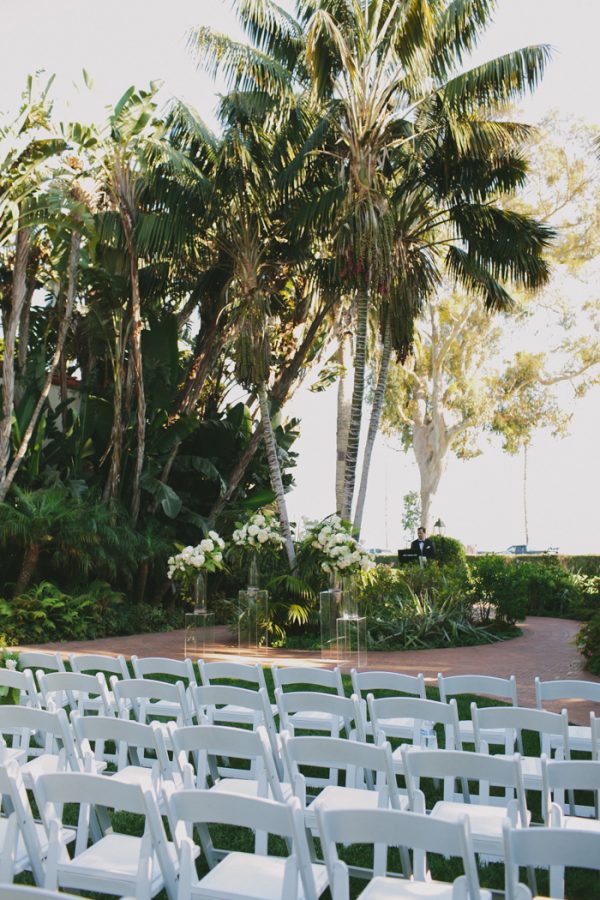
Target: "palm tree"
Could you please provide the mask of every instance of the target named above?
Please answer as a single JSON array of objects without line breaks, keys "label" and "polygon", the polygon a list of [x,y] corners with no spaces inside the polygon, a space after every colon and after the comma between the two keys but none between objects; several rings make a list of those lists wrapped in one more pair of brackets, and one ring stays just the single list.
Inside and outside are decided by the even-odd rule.
[{"label": "palm tree", "polygon": [[[454,74],[490,20],[493,0],[296,0],[297,19],[270,0],[237,0],[236,8],[252,44],[240,44],[202,28],[191,37],[207,67],[224,72],[234,88],[253,92],[258,98],[269,92],[288,104],[300,95],[309,99],[319,114],[318,122],[287,172],[291,181],[317,158],[334,176],[328,190],[317,200],[312,198],[303,222],[321,235],[331,233],[339,275],[355,298],[356,318],[355,376],[344,472],[342,515],[350,519],[353,497],[363,403],[369,305],[379,305],[392,280],[393,246],[393,218],[389,195],[404,174],[393,167],[393,154],[412,145],[419,136],[435,135],[441,120],[430,116],[431,108],[441,104],[461,151],[486,148],[504,131],[501,122],[472,122],[470,115],[480,105],[504,104],[538,82],[549,54],[546,47],[527,47],[460,74]],[[412,327],[403,327],[404,339],[397,352],[407,352]],[[448,261],[457,269],[465,262],[458,252]],[[476,278],[474,260],[469,271]],[[414,316],[418,303],[408,311]]]}]

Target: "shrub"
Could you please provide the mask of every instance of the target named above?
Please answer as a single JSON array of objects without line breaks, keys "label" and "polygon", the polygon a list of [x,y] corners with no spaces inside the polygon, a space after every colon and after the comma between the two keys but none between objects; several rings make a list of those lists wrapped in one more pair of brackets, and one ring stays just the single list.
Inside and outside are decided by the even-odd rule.
[{"label": "shrub", "polygon": [[471,569],[473,584],[473,593],[480,620],[485,623],[494,618],[501,623],[512,625],[525,618],[527,611],[527,597],[523,566],[514,565],[512,561],[502,556],[487,555],[478,558],[472,562]]},{"label": "shrub", "polygon": [[586,668],[594,674],[600,675],[600,610],[598,610],[587,623],[582,626],[576,638],[576,643],[579,649],[586,661]]},{"label": "shrub", "polygon": [[457,539],[448,536],[440,535],[433,535],[432,540],[435,547],[436,561],[442,565],[467,566],[465,550],[463,544]]},{"label": "shrub", "polygon": [[540,563],[536,561],[519,562],[517,565],[525,582],[527,599],[527,610],[529,615],[546,615],[567,616],[582,605],[584,592],[582,579],[578,579],[571,573],[565,570],[556,558],[550,563]]},{"label": "shrub", "polygon": [[169,627],[182,627],[182,611],[171,613],[161,607],[152,607],[145,604],[129,604],[123,594],[114,591],[105,583],[96,581],[91,584],[85,593],[78,595],[66,594],[49,582],[42,582],[27,592],[8,601],[0,599],[0,631],[8,640],[17,644],[27,644],[66,640],[83,640],[115,635],[162,630]]}]

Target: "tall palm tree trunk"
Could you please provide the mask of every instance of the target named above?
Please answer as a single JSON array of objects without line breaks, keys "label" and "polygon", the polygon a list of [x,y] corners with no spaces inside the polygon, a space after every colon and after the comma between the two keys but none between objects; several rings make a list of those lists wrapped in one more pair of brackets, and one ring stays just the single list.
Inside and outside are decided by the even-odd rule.
[{"label": "tall palm tree trunk", "polygon": [[349,387],[350,381],[350,373],[352,366],[351,355],[351,332],[345,331],[341,337],[337,354],[337,360],[340,372],[338,380],[336,433],[336,452],[335,509],[339,512],[342,506],[344,487],[345,463],[351,415],[351,399]]},{"label": "tall palm tree trunk", "polygon": [[137,450],[132,489],[131,510],[132,522],[136,523],[139,515],[141,494],[140,481],[145,455],[146,402],[143,378],[143,367],[141,341],[142,324],[141,313],[141,306],[137,257],[134,246],[130,245],[130,266],[132,321],[131,338],[133,373],[137,399]]},{"label": "tall palm tree trunk", "polygon": [[37,542],[26,544],[25,551],[19,574],[15,585],[14,596],[17,597],[27,590],[35,572],[41,551],[41,545]]},{"label": "tall palm tree trunk", "polygon": [[350,521],[354,492],[362,416],[365,380],[368,313],[368,293],[365,289],[359,296],[358,302],[357,331],[354,366],[354,376],[351,415],[345,464],[343,497],[340,515],[344,519]]},{"label": "tall palm tree trunk", "polygon": [[363,514],[366,497],[370,466],[375,441],[378,431],[382,413],[392,348],[392,333],[388,323],[385,328],[382,357],[378,380],[374,396],[365,448],[358,496],[354,520],[354,527],[360,535]]},{"label": "tall palm tree trunk", "polygon": [[277,506],[290,568],[293,572],[296,564],[295,553],[287,509],[283,484],[276,443],[271,420],[266,385],[263,380],[258,386],[257,390],[261,415],[262,430],[266,451],[270,477],[271,485],[276,497]]},{"label": "tall palm tree trunk", "polygon": [[121,472],[121,465],[123,438],[123,423],[122,419],[123,401],[124,355],[126,342],[121,323],[115,342],[114,385],[113,402],[113,420],[111,430],[110,442],[104,455],[103,460],[110,452],[111,459],[109,472],[103,493],[104,501],[118,497]]},{"label": "tall palm tree trunk", "polygon": [[0,420],[0,490],[4,490],[4,486],[10,454],[10,449],[14,400],[15,378],[15,347],[17,330],[27,291],[26,274],[31,238],[31,228],[19,228],[16,240],[16,252],[13,275],[10,310],[6,322],[4,337],[2,377],[2,416]]},{"label": "tall palm tree trunk", "polygon": [[18,449],[5,479],[0,487],[0,502],[4,501],[21,463],[26,453],[42,410],[48,397],[55,372],[62,355],[71,321],[76,291],[81,242],[81,233],[75,230],[71,236],[64,314],[59,324],[56,347],[39,397]]}]

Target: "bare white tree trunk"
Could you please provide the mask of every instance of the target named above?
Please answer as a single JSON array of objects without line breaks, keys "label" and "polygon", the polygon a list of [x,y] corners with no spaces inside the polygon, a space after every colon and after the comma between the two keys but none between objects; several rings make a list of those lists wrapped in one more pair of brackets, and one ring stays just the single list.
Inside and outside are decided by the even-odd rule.
[{"label": "bare white tree trunk", "polygon": [[523,447],[523,507],[524,521],[525,543],[528,547],[529,543],[528,516],[527,489],[528,465],[528,446],[527,442],[524,442]]},{"label": "bare white tree trunk", "polygon": [[141,313],[141,305],[137,253],[134,243],[130,239],[129,243],[131,289],[131,348],[132,365],[137,401],[136,409],[137,427],[137,438],[136,459],[132,486],[131,517],[134,524],[136,523],[140,512],[141,493],[140,480],[144,463],[145,455],[146,403],[143,376],[143,369],[141,337],[143,327]]},{"label": "bare white tree trunk", "polygon": [[337,356],[339,368],[337,403],[336,452],[335,510],[339,512],[342,506],[344,485],[345,463],[351,415],[351,404],[350,377],[352,369],[352,332],[346,331],[341,335]]},{"label": "bare white tree trunk", "polygon": [[17,331],[27,291],[26,273],[31,237],[31,228],[21,228],[17,233],[10,308],[6,321],[4,336],[2,379],[2,416],[0,420],[0,490],[4,490],[4,486],[10,454],[10,449],[14,403],[15,373],[15,348]]},{"label": "bare white tree trunk", "polygon": [[287,508],[284,489],[274,433],[271,420],[267,391],[265,382],[260,382],[257,390],[261,415],[261,423],[269,470],[271,485],[275,495],[290,569],[294,571],[296,564],[295,552]]},{"label": "bare white tree trunk", "polygon": [[365,290],[358,298],[357,329],[356,342],[354,358],[354,376],[350,425],[349,430],[345,463],[343,496],[340,515],[344,520],[351,520],[362,417],[365,379],[368,314],[368,294]]},{"label": "bare white tree trunk", "polygon": [[353,524],[359,535],[361,527],[367,490],[370,467],[373,450],[382,414],[392,349],[392,335],[390,326],[386,324],[380,369],[372,406],[368,432],[364,452],[360,484]]},{"label": "bare white tree trunk", "polygon": [[19,467],[26,453],[40,415],[49,394],[55,372],[62,354],[71,320],[76,291],[81,239],[81,233],[76,231],[72,233],[68,266],[67,288],[64,313],[58,329],[57,342],[47,375],[38,400],[6,477],[0,486],[0,503],[4,500],[17,473]]}]

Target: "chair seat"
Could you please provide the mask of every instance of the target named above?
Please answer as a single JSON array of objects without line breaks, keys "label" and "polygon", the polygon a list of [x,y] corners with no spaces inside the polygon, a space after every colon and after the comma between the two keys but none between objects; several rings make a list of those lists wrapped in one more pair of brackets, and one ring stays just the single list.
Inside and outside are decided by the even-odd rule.
[{"label": "chair seat", "polygon": [[[591,752],[592,747],[591,730],[590,726],[572,725],[568,725],[569,746],[571,751],[575,750],[578,751]],[[550,746],[554,749],[561,748],[563,744],[560,737],[550,736]]]},{"label": "chair seat", "polygon": [[[99,890],[111,893],[134,891],[138,877],[138,867],[142,838],[114,832],[105,836],[78,855],[74,860],[58,863],[58,880],[60,886],[75,888],[82,890]],[[162,889],[163,877],[158,860],[154,854],[152,864],[150,891],[152,896]],[[174,866],[177,866],[177,856],[174,844],[168,843],[167,849]]]},{"label": "chair seat", "polygon": [[[221,778],[210,790],[219,792],[239,794],[256,797],[259,796],[258,791],[258,782],[252,779],[230,778]],[[292,786],[288,783],[282,783],[281,788],[284,800],[289,800],[293,795],[293,791]],[[274,799],[270,790],[268,797]]]},{"label": "chair seat", "polygon": [[20,763],[23,758],[26,758],[27,751],[24,749],[16,747],[15,748],[7,747],[0,747],[0,764],[6,765],[9,761],[14,760]]},{"label": "chair seat", "polygon": [[[306,827],[313,829],[317,827],[316,816],[317,806],[329,810],[351,809],[356,810],[368,810],[380,808],[380,798],[378,792],[373,790],[332,785],[327,785],[307,808],[305,812]],[[400,796],[400,809],[405,810],[408,806],[408,797]]]},{"label": "chair seat", "polygon": [[[214,721],[221,721],[239,723],[247,723],[252,724],[257,716],[255,712],[245,707],[237,706],[234,704],[226,704],[225,706],[218,708],[214,712]],[[278,716],[278,709],[276,704],[269,704],[273,716]]]},{"label": "chair seat", "polygon": [[[483,804],[454,802],[450,801],[439,801],[432,809],[431,816],[440,819],[447,821],[455,822],[464,817],[468,817],[475,852],[488,861],[496,861],[504,856],[502,829],[502,824],[507,817],[506,807]],[[528,811],[528,822],[531,817]]]},{"label": "chair seat", "polygon": [[[199,886],[192,885],[191,896],[201,897],[205,896],[204,891],[210,891],[209,897],[225,896],[229,898],[238,897],[242,900],[281,900],[286,859],[282,857],[263,856],[239,852],[231,852],[210,871],[203,878]],[[312,869],[317,888],[317,896],[324,891],[328,883],[327,873],[324,865],[312,864]],[[298,893],[300,900],[305,896],[300,885]]]},{"label": "chair seat", "polygon": [[343,718],[332,714],[319,711],[304,711],[291,714],[287,717],[290,723],[296,731],[296,729],[321,731],[327,731],[333,733],[338,733],[342,732],[345,724]]},{"label": "chair seat", "polygon": [[[21,773],[25,786],[29,789],[33,788],[33,784],[36,778],[45,774],[53,774],[59,772],[64,771],[64,762],[58,754],[52,754],[48,753],[34,758],[25,763],[21,767]],[[100,774],[106,769],[107,763],[101,760],[94,760],[95,774]]]},{"label": "chair seat", "polygon": [[[427,882],[419,882],[379,876],[372,879],[365,890],[358,895],[358,900],[394,900],[426,897],[438,900],[453,900],[453,885],[433,881]],[[492,896],[489,891],[481,890],[481,900],[491,900]]]},{"label": "chair seat", "polygon": [[[416,721],[414,718],[406,717],[394,717],[396,718],[381,719],[380,724],[383,728],[387,737],[408,737],[412,740],[415,733]],[[372,722],[371,724],[371,734],[372,732]]]},{"label": "chair seat", "polygon": [[[475,743],[473,722],[470,720],[461,720],[459,723],[460,736],[463,743],[471,744]],[[503,744],[505,736],[504,730],[482,729],[480,733],[482,738],[490,745]]]},{"label": "chair seat", "polygon": [[582,830],[596,832],[600,832],[600,820],[593,818],[589,818],[577,816],[564,816],[563,821],[563,827],[578,830]]}]

